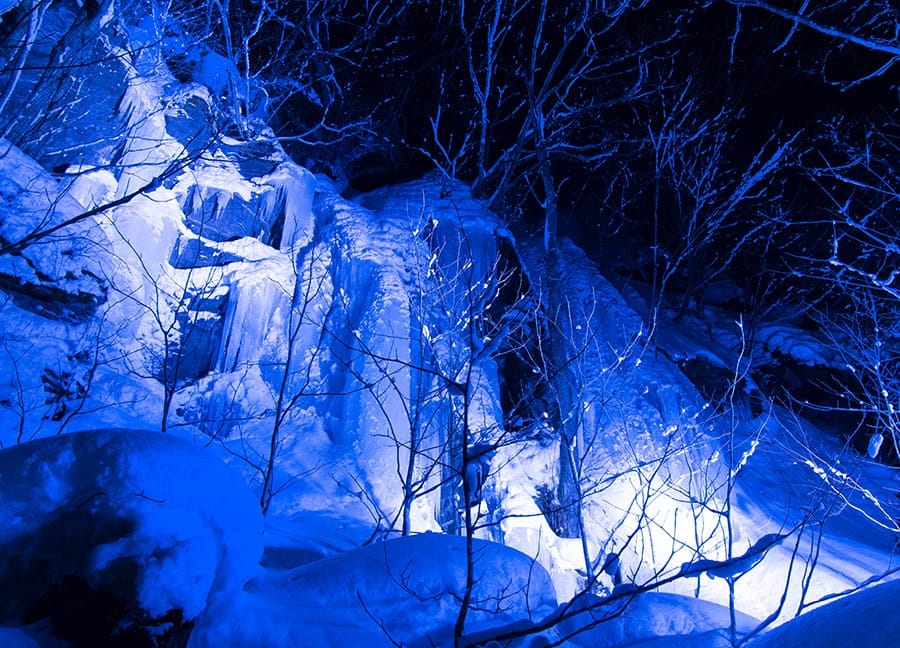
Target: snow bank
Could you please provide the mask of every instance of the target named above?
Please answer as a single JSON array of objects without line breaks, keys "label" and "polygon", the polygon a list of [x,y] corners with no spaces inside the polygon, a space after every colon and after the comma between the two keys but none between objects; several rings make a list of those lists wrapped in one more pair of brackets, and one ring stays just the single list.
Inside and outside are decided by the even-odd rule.
[{"label": "snow bank", "polygon": [[232,596],[255,571],[261,552],[261,521],[258,507],[243,483],[210,452],[171,436],[126,430],[101,430],[42,439],[0,451],[0,491],[5,505],[0,509],[0,587],[15,594],[0,602],[0,621],[54,613],[52,600],[64,606],[73,602],[47,597],[60,595],[60,583],[85,583],[84,592],[111,592],[125,607],[131,605],[151,620],[181,609],[184,619],[196,618],[213,596]]},{"label": "snow bank", "polygon": [[[461,537],[427,533],[372,545],[314,562],[291,571],[264,575],[253,579],[241,594],[203,617],[191,637],[191,648],[231,645],[247,646],[391,646],[393,641],[406,646],[447,645],[451,636],[465,582],[465,541]],[[556,600],[548,575],[528,556],[497,544],[478,541],[475,545],[475,589],[465,631],[470,632],[522,619],[536,620],[556,609]]]}]

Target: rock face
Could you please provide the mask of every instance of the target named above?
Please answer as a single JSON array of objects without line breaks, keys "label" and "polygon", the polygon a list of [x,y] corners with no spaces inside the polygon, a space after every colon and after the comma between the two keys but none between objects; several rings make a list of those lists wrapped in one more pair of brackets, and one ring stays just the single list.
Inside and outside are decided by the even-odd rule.
[{"label": "rock face", "polygon": [[239,477],[206,450],[169,435],[125,430],[102,430],[42,439],[0,451],[0,491],[5,501],[0,513],[0,585],[7,594],[0,605],[0,620],[36,621],[47,616],[59,637],[87,645],[92,639],[101,642],[119,633],[123,639],[170,630],[191,622],[213,597],[233,595],[254,572],[261,550],[261,520],[257,504]]},{"label": "rock face", "polygon": [[[226,147],[215,145],[212,161],[199,161],[194,168],[196,174],[194,182],[182,183],[183,189],[179,192],[179,202],[186,217],[185,223],[196,236],[219,242],[251,237],[278,248],[287,249],[298,243],[308,242],[312,232],[312,203],[314,180],[311,173],[289,162],[269,159],[258,152],[244,151],[239,147],[229,155]],[[245,169],[240,160],[240,156],[259,155],[253,168]],[[266,171],[257,176],[247,175],[248,171]]]},{"label": "rock face", "polygon": [[[487,274],[497,254],[496,224],[472,201],[466,224],[433,182],[412,184],[371,210],[345,200],[287,157],[255,114],[231,114],[234,64],[210,51],[194,51],[177,25],[137,7],[81,9],[79,3],[64,0],[47,10],[47,43],[93,40],[85,55],[102,47],[118,68],[98,68],[79,99],[103,124],[116,123],[113,151],[103,139],[89,147],[80,121],[56,133],[60,147],[80,151],[77,160],[44,159],[36,141],[33,157],[9,146],[0,188],[5,195],[0,244],[20,241],[34,230],[70,222],[59,234],[0,257],[0,290],[12,297],[4,316],[11,321],[30,311],[36,331],[59,342],[37,357],[28,343],[37,333],[27,330],[0,361],[0,368],[16,376],[15,393],[0,399],[17,441],[54,432],[76,417],[72,427],[94,427],[88,412],[118,412],[147,426],[190,423],[240,441],[256,466],[270,464],[284,482],[294,484],[311,438],[324,437],[339,461],[321,481],[348,491],[365,482],[388,519],[406,505],[402,474],[436,480],[437,457],[417,448],[409,452],[411,434],[423,448],[440,447],[448,414],[440,395],[465,362],[439,380],[429,368],[436,360],[422,333],[429,328],[451,345],[451,313],[424,314],[426,297],[439,304],[433,277],[410,284],[432,256],[458,275],[467,263]],[[480,433],[499,428],[497,368],[487,359],[474,368],[480,394],[472,424]],[[435,498],[421,497],[418,528],[434,526]],[[411,400],[412,393],[430,394],[428,425]],[[465,289],[443,286],[454,307],[465,304]],[[49,320],[79,321],[83,326],[70,336]],[[420,216],[437,224],[428,242],[416,222]],[[15,96],[24,101],[37,78],[28,78]],[[264,105],[265,97],[250,87],[249,107]],[[33,158],[58,167],[56,177],[43,169]],[[49,61],[53,52],[35,50],[36,61]],[[47,415],[32,404],[52,398]],[[91,69],[76,67],[71,74],[79,79]],[[429,216],[418,214],[421,201],[427,199]],[[460,257],[464,242],[475,246]]]},{"label": "rock face", "polygon": [[[22,15],[21,21],[10,15],[3,25],[12,24],[14,31],[4,43],[24,42],[25,31],[37,25],[34,41],[14,86],[16,91],[10,103],[15,107],[7,113],[11,118],[3,134],[48,169],[60,169],[69,165],[96,164],[112,153],[118,143],[123,124],[117,105],[126,87],[126,57],[110,56],[110,50],[128,44],[122,34],[107,28],[102,18],[111,3],[107,0],[89,3],[65,0],[35,11],[27,2],[28,12],[40,17],[33,21]],[[7,80],[11,75],[5,74],[3,87],[8,91]]]},{"label": "rock face", "polygon": [[[102,255],[106,240],[93,219],[80,217],[87,209],[67,192],[61,190],[58,182],[32,159],[5,139],[0,144],[0,247],[0,287],[19,307],[45,317],[66,321],[83,321],[93,316],[107,298],[107,287],[102,278],[103,271],[98,259]],[[53,231],[67,223],[65,230]]]}]

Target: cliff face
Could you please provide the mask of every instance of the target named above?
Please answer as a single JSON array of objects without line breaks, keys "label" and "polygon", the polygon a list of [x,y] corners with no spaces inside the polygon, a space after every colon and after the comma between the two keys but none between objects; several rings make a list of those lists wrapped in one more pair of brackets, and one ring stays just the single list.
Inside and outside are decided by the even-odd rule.
[{"label": "cliff face", "polygon": [[[489,535],[537,552],[532,530],[556,537],[537,503],[539,489],[554,489],[561,459],[553,429],[562,415],[542,379],[539,358],[512,360],[517,344],[538,352],[543,334],[560,334],[579,355],[580,401],[591,454],[584,457],[584,479],[615,470],[623,453],[642,445],[651,455],[679,408],[696,413],[701,405],[687,382],[649,358],[641,368],[642,322],[572,245],[567,295],[574,308],[564,328],[554,333],[536,320],[542,266],[464,186],[432,177],[347,201],[332,186],[288,159],[264,123],[230,113],[220,99],[235,68],[213,52],[189,50],[166,15],[105,6],[90,15],[65,2],[51,5],[39,25],[40,44],[27,54],[32,64],[102,59],[110,64],[71,68],[74,85],[54,97],[68,107],[50,114],[37,99],[57,76],[23,75],[10,98],[23,109],[5,139],[3,242],[12,248],[2,256],[7,375],[15,376],[4,402],[5,445],[39,436],[114,424],[203,436],[226,447],[254,486],[265,510],[330,509],[336,500],[383,530],[458,529],[463,474],[477,475],[462,454],[479,447],[480,483],[467,487],[484,502],[486,516],[521,513],[535,520],[495,525]],[[588,533],[592,552],[599,551],[617,518]],[[501,467],[523,461],[542,465],[541,471],[523,482],[519,471]],[[617,409],[600,412],[599,399],[614,393]]]},{"label": "cliff face", "polygon": [[[328,498],[345,496],[364,513],[374,505],[377,525],[393,527],[402,502],[416,499],[394,483],[398,474],[417,470],[418,449],[410,449],[411,389],[432,390],[420,341],[411,332],[422,297],[435,283],[422,269],[431,255],[426,241],[414,232],[416,215],[392,213],[383,217],[341,198],[330,185],[289,160],[262,121],[230,113],[221,98],[236,71],[226,59],[190,43],[154,4],[86,9],[79,4],[59,1],[30,16],[22,4],[4,16],[10,42],[23,42],[24,73],[8,77],[8,105],[18,108],[4,133],[1,280],[4,296],[4,369],[12,378],[2,401],[6,445],[55,433],[112,424],[176,431],[192,430],[233,448],[236,461],[261,490],[261,502],[295,510],[307,495],[314,509],[332,506]],[[426,503],[416,515],[419,527],[435,523]],[[488,249],[497,249],[491,235],[479,233]],[[420,186],[436,196],[430,182]],[[421,274],[413,290],[410,277]]]}]

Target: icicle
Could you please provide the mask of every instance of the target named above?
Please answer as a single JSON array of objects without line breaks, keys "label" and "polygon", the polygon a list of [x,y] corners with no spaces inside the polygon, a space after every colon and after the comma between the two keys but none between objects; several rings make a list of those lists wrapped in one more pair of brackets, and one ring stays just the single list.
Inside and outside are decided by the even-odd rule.
[{"label": "icicle", "polygon": [[218,355],[217,366],[220,371],[232,371],[243,365],[259,362],[266,350],[266,340],[271,341],[273,335],[281,333],[282,315],[289,310],[293,286],[283,285],[272,276],[277,276],[277,270],[271,273],[256,267],[257,273],[244,274],[232,280],[229,291],[228,303]]},{"label": "icicle", "polygon": [[[277,244],[283,252],[298,246],[307,245],[312,238],[314,229],[314,218],[312,212],[313,195],[315,188],[315,178],[309,171],[295,164],[284,163],[275,171],[261,180],[275,188],[275,191],[264,197],[263,209],[283,211],[284,221],[281,240],[272,244]],[[263,222],[274,222],[274,218],[262,214]]]},{"label": "icicle", "polygon": [[868,455],[872,458],[876,458],[880,451],[883,441],[883,435],[879,432],[875,432],[870,438],[867,451]]}]

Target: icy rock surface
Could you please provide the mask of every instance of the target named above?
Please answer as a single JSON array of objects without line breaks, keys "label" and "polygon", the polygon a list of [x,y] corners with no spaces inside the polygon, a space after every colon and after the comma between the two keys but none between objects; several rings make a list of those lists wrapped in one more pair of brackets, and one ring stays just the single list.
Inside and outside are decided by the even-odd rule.
[{"label": "icy rock surface", "polygon": [[270,362],[276,361],[284,346],[291,309],[295,278],[293,268],[289,260],[274,254],[268,259],[235,266],[226,273],[224,281],[228,288],[228,298],[218,355],[217,366],[220,371],[232,371],[242,366],[252,366],[264,358]]},{"label": "icy rock surface", "polygon": [[[66,227],[64,236],[51,235],[34,239],[34,243],[12,253],[0,255],[0,288],[10,293],[14,301],[23,308],[51,318],[68,320],[88,318],[105,299],[106,289],[100,277],[102,273],[98,260],[106,240],[92,218],[85,218]],[[85,211],[84,207],[68,194],[60,194],[57,182],[33,160],[6,140],[0,140],[0,248],[26,241],[37,232],[45,232],[77,217]]]},{"label": "icy rock surface", "polygon": [[[700,394],[671,361],[657,354],[648,334],[648,325],[581,249],[567,239],[559,239],[559,253],[566,262],[561,264],[557,300],[565,307],[556,314],[549,333],[568,360],[564,374],[573,394],[571,403],[564,404],[580,450],[580,480],[588,495],[579,502],[584,518],[591,520],[585,535],[591,560],[614,549],[620,552],[624,571],[636,580],[662,570],[674,554],[690,559],[694,528],[679,523],[680,518],[694,519],[698,529],[715,529],[719,519],[709,511],[694,515],[689,502],[680,500],[671,488],[678,476],[705,465],[710,494],[723,476],[723,468],[712,461],[718,446]],[[548,444],[531,443],[498,453],[497,461],[506,467],[491,480],[504,509],[518,514],[501,520],[505,543],[537,557],[553,576],[558,594],[571,597],[582,586],[575,572],[585,566],[584,549],[576,533],[556,533],[538,507],[539,491],[550,494],[561,480],[559,439],[552,392],[546,399],[532,398],[522,410],[524,417],[547,421]],[[524,241],[519,245],[532,286],[546,301],[544,254],[539,241]],[[643,515],[653,519],[654,525],[642,524]]]},{"label": "icy rock surface", "polygon": [[254,573],[261,551],[261,520],[258,507],[243,483],[214,454],[172,436],[127,430],[101,430],[41,439],[0,451],[0,489],[4,504],[0,512],[0,583],[7,594],[0,607],[0,619],[20,618],[39,609],[41,601],[61,579],[79,578],[95,591],[112,591],[123,598],[133,597],[134,607],[153,619],[181,609],[186,620],[196,617],[214,596],[230,596]]},{"label": "icy rock surface", "polygon": [[[231,146],[236,149],[230,156],[223,146],[216,144],[211,152],[207,152],[192,168],[194,173],[184,177],[176,190],[189,227],[196,235],[217,241],[224,241],[250,236],[284,249],[309,242],[313,231],[312,203],[315,180],[310,172],[288,161],[279,160],[273,149],[266,151],[247,150],[253,145]],[[247,157],[256,161],[268,161],[267,169],[253,169],[264,172],[256,177],[247,175],[240,162],[240,157]]]}]

